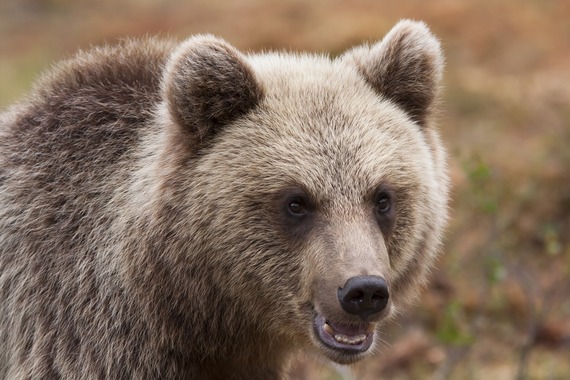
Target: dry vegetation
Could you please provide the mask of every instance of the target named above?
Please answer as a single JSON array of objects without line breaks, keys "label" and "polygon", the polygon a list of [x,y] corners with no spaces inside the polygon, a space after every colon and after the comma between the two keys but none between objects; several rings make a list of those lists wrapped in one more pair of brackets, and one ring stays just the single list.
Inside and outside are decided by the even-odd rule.
[{"label": "dry vegetation", "polygon": [[121,37],[161,33],[182,38],[193,33],[209,32],[222,36],[243,50],[280,49],[324,51],[336,54],[352,44],[379,38],[400,18],[424,19],[444,42],[447,58],[446,85],[441,127],[449,148],[454,186],[451,223],[444,252],[431,283],[415,310],[384,332],[385,345],[377,357],[350,368],[335,367],[311,357],[297,363],[293,376],[300,379],[447,379],[570,379],[570,87],[570,0],[520,1],[394,1],[284,0],[277,2],[246,0],[231,2],[199,0],[190,1],[158,0],[91,1],[53,0],[0,0],[0,107],[4,107],[25,93],[35,76],[54,60],[70,55],[75,50]]}]

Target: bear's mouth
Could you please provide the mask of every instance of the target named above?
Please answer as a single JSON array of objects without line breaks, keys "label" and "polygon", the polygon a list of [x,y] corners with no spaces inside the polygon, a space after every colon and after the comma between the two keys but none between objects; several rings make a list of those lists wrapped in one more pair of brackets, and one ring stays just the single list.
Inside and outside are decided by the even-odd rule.
[{"label": "bear's mouth", "polygon": [[373,342],[374,338],[374,333],[375,323],[366,323],[350,324],[336,323],[328,319],[322,315],[316,315],[314,322],[314,327],[316,335],[325,346],[336,351],[340,351],[345,354],[352,355],[363,353],[369,349]]}]

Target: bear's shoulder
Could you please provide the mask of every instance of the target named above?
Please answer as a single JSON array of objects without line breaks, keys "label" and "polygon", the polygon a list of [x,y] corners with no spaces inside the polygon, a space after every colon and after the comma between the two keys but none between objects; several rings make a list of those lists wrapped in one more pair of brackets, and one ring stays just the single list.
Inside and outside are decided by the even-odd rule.
[{"label": "bear's shoulder", "polygon": [[110,111],[120,112],[126,115],[141,111],[160,99],[159,90],[163,68],[168,57],[176,45],[174,41],[153,37],[136,39],[126,39],[114,44],[105,45],[78,52],[73,56],[56,64],[48,71],[42,75],[35,85],[28,102],[43,107],[47,107],[59,112],[68,107],[93,113],[98,106],[105,107]]}]

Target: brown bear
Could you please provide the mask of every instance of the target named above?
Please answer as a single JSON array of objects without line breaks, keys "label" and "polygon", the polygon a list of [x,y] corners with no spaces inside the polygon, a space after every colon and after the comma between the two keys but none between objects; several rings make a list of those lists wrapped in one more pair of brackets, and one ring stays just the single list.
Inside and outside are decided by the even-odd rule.
[{"label": "brown bear", "polygon": [[134,40],[81,53],[55,67],[38,82],[30,95],[0,115],[0,379],[284,379],[293,354],[308,350],[346,365],[374,353],[381,325],[417,296],[439,248],[447,213],[448,179],[444,151],[433,122],[443,64],[439,43],[422,22],[401,21],[377,44],[356,47],[337,57],[281,53],[243,54],[224,41],[208,35],[195,36],[180,44],[156,39]]}]

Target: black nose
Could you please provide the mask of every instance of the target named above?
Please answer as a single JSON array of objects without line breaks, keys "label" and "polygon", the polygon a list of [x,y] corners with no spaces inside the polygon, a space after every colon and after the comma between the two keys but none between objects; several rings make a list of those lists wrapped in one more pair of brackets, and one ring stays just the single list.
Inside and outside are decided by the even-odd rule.
[{"label": "black nose", "polygon": [[388,302],[389,296],[388,288],[384,279],[378,276],[356,276],[347,280],[343,288],[338,290],[338,298],[342,307],[347,313],[359,316],[365,318],[384,310]]}]

